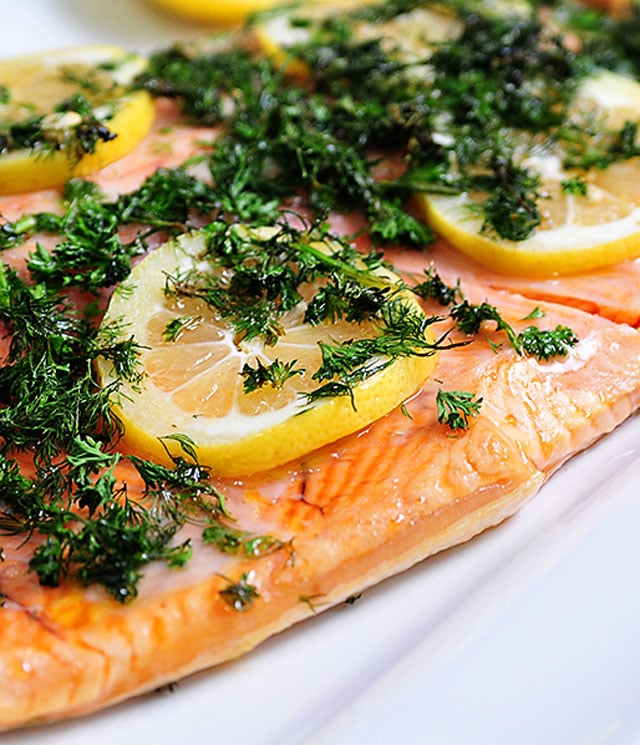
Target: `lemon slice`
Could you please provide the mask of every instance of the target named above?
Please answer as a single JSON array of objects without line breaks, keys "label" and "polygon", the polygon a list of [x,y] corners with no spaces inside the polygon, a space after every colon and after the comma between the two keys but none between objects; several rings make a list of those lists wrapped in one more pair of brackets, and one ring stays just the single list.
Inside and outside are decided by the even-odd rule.
[{"label": "lemon slice", "polygon": [[177,16],[213,25],[228,26],[241,23],[252,13],[266,10],[283,4],[287,0],[228,0],[224,3],[217,0],[148,0],[154,5]]},{"label": "lemon slice", "polygon": [[[521,160],[523,165],[539,175],[541,180],[539,207],[542,222],[529,237],[522,241],[504,240],[483,230],[483,222],[477,207],[484,195],[465,193],[457,195],[420,195],[418,199],[428,223],[459,250],[494,270],[511,274],[530,275],[560,275],[602,268],[640,255],[640,159],[636,157],[614,163],[605,168],[583,170],[563,168],[561,154],[550,151],[536,152],[532,150]],[[576,113],[613,129],[619,128],[627,121],[640,121],[640,82],[618,74],[602,71],[585,80],[578,93],[573,107]],[[576,178],[584,185],[585,193],[576,193],[565,186]]]},{"label": "lemon slice", "polygon": [[4,98],[0,106],[0,193],[11,193],[56,186],[75,176],[85,176],[118,159],[132,150],[149,131],[154,119],[154,105],[148,93],[140,91],[130,92],[127,87],[146,64],[143,58],[128,53],[117,47],[97,45],[32,55],[0,61],[0,85]]},{"label": "lemon slice", "polygon": [[[131,336],[143,347],[140,358],[143,380],[140,385],[125,384],[113,401],[113,410],[124,426],[123,445],[147,456],[167,461],[167,446],[176,455],[180,449],[172,441],[160,439],[173,435],[187,436],[194,443],[200,461],[221,476],[234,476],[257,472],[279,465],[360,429],[394,409],[417,390],[436,365],[435,346],[427,331],[429,324],[411,292],[398,288],[399,278],[382,267],[366,274],[388,292],[396,293],[400,317],[419,319],[420,337],[417,351],[389,358],[377,353],[359,368],[367,373],[351,386],[350,395],[309,398],[309,394],[320,386],[313,376],[322,360],[319,342],[332,345],[373,338],[377,321],[322,320],[316,323],[305,320],[305,311],[325,280],[304,281],[300,290],[302,299],[279,316],[277,339],[244,335],[207,301],[184,292],[166,295],[167,278],[198,276],[198,282],[208,287],[223,278],[230,283],[240,281],[240,273],[228,268],[216,269],[206,258],[208,242],[206,229],[165,244],[134,267],[131,277],[112,298],[103,324],[124,323],[123,338]],[[246,392],[244,370],[273,369],[274,363],[294,370],[282,385],[267,384]],[[237,226],[229,230],[231,244],[243,235],[258,244],[279,231],[247,231]],[[116,378],[110,363],[99,361],[99,374],[104,385],[113,385]],[[317,245],[306,240],[311,249],[335,256],[325,243]],[[167,329],[180,330],[167,336]]]},{"label": "lemon slice", "polygon": [[[381,39],[383,46],[405,62],[426,61],[435,44],[456,34],[461,26],[454,14],[443,5],[430,8],[415,8],[383,22],[375,22],[354,18],[349,22],[355,40],[362,42]],[[258,17],[253,25],[254,34],[263,51],[279,66],[283,66],[291,74],[297,76],[308,76],[309,72],[301,61],[292,56],[292,47],[310,41],[314,31],[322,21],[331,16],[340,17],[346,13],[371,4],[363,0],[311,0],[263,17]]]}]

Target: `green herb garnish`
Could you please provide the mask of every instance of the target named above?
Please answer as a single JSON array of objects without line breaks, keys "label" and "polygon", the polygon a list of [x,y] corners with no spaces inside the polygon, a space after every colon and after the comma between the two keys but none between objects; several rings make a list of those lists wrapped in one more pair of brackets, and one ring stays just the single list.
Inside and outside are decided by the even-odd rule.
[{"label": "green herb garnish", "polygon": [[438,422],[446,425],[453,430],[465,430],[469,428],[469,419],[478,415],[483,398],[478,398],[473,393],[466,391],[449,391],[439,390],[436,395],[437,413]]}]

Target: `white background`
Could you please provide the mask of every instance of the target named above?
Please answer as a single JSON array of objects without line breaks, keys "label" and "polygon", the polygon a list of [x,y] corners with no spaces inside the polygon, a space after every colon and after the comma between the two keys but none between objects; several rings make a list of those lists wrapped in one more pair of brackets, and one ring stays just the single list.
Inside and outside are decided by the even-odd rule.
[{"label": "white background", "polygon": [[[470,745],[638,745],[640,739],[640,423],[636,418],[564,467],[517,516],[466,545],[449,551],[366,593],[356,605],[337,608],[273,639],[242,660],[181,682],[172,693],[155,694],[78,721],[0,735],[1,745],[174,744],[182,740],[190,745],[229,743],[236,745]],[[161,15],[140,0],[0,0],[1,57],[85,43],[114,43],[144,52],[199,33],[197,26]]]}]

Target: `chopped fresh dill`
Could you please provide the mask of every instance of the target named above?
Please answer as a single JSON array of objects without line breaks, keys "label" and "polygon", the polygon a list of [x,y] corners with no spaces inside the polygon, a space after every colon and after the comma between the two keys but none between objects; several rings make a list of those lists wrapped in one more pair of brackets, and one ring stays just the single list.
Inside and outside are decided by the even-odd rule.
[{"label": "chopped fresh dill", "polygon": [[[312,325],[333,324],[342,320],[368,328],[366,337],[337,342],[320,341],[321,363],[317,370],[307,370],[310,377],[322,385],[304,394],[309,403],[327,395],[351,395],[351,388],[401,357],[433,355],[439,345],[427,337],[426,330],[435,320],[412,308],[403,294],[409,292],[403,283],[397,284],[375,270],[381,265],[378,254],[363,255],[356,252],[348,243],[328,234],[322,225],[301,231],[283,223],[273,232],[240,230],[223,222],[212,222],[204,230],[207,243],[206,267],[188,270],[177,276],[167,276],[166,292],[170,297],[202,300],[221,320],[231,324],[236,340],[245,343],[259,338],[266,346],[276,346],[284,333],[282,318],[295,308],[303,309],[303,321]],[[258,360],[254,365],[245,365],[242,374],[246,393],[268,384],[278,389],[301,371],[294,368],[295,362],[284,364],[278,361],[267,367]],[[311,296],[312,281],[316,283]]]},{"label": "chopped fresh dill", "polygon": [[[172,566],[181,566],[188,559],[190,548],[188,542],[176,545],[170,543],[178,526],[157,519],[142,506],[129,500],[124,487],[118,487],[112,471],[119,459],[119,455],[103,453],[95,440],[76,438],[69,448],[69,455],[64,469],[40,474],[40,478],[30,479],[20,473],[18,462],[0,455],[0,483],[3,495],[0,501],[0,534],[34,534],[44,538],[32,555],[29,566],[38,576],[42,585],[57,586],[64,577],[73,577],[84,585],[99,583],[119,601],[124,602],[134,597],[141,569],[151,561],[160,559]],[[85,508],[89,513],[85,516],[78,508]]]},{"label": "chopped fresh dill", "polygon": [[242,369],[241,374],[243,378],[243,392],[248,393],[256,391],[267,385],[279,391],[288,380],[297,375],[301,375],[305,372],[304,368],[295,367],[298,360],[294,359],[286,363],[282,362],[276,358],[273,362],[265,366],[260,359],[257,359],[255,367],[246,362]]},{"label": "chopped fresh dill", "polygon": [[113,390],[97,388],[92,371],[92,362],[100,355],[108,356],[125,379],[135,379],[137,346],[134,341],[115,342],[107,327],[101,331],[91,325],[58,296],[50,293],[42,284],[28,284],[6,266],[0,276],[0,317],[12,334],[8,352],[0,371],[0,440],[6,448],[28,449],[36,448],[38,459],[47,462],[64,450],[67,444],[85,433],[103,432],[107,436],[111,431],[108,399]]},{"label": "chopped fresh dill", "polygon": [[118,234],[118,221],[115,215],[108,211],[92,196],[84,195],[67,214],[68,219],[61,219],[60,230],[67,236],[50,252],[41,243],[37,243],[35,252],[30,255],[28,267],[33,277],[51,289],[59,289],[76,286],[91,290],[112,286],[124,280],[129,274],[132,251],[121,243]]},{"label": "chopped fresh dill", "polygon": [[496,331],[504,331],[512,345],[516,347],[516,334],[510,325],[502,317],[497,307],[492,305],[486,301],[480,304],[473,304],[465,299],[452,307],[450,311],[450,316],[455,322],[457,327],[464,333],[468,335],[474,335],[479,333],[482,324],[489,321],[495,322],[495,327]]},{"label": "chopped fresh dill", "polygon": [[204,543],[214,545],[222,552],[235,555],[241,553],[248,558],[255,558],[266,555],[282,548],[282,542],[270,536],[258,536],[219,522],[206,527],[203,531],[202,535]]},{"label": "chopped fresh dill", "polygon": [[386,301],[390,291],[389,287],[364,286],[350,279],[339,275],[330,278],[326,285],[320,288],[309,304],[305,312],[305,321],[314,324],[327,320],[334,322],[344,319],[349,322],[359,322],[377,317]]},{"label": "chopped fresh dill", "polygon": [[[0,372],[0,534],[34,535],[40,542],[29,564],[44,585],[56,585],[70,577],[84,585],[98,583],[121,602],[132,598],[149,561],[160,560],[175,568],[187,562],[192,546],[179,535],[185,525],[201,527],[204,542],[219,550],[257,558],[283,545],[272,536],[259,536],[235,526],[207,470],[198,464],[189,443],[175,436],[184,456],[173,458],[171,468],[117,452],[118,424],[110,415],[109,398],[119,391],[98,387],[92,364],[99,355],[111,361],[119,379],[141,384],[136,339],[119,340],[121,328],[99,328],[101,293],[123,281],[153,235],[174,236],[207,223],[209,263],[216,271],[167,278],[168,293],[203,301],[232,325],[238,340],[279,343],[282,316],[304,305],[304,321],[315,325],[343,320],[372,327],[368,338],[320,344],[321,364],[312,374],[318,386],[304,395],[308,403],[330,396],[353,396],[353,387],[400,356],[433,354],[443,343],[426,341],[425,329],[437,320],[409,312],[402,295],[409,292],[447,307],[458,331],[473,336],[492,323],[516,351],[544,361],[563,356],[579,341],[571,329],[527,327],[518,334],[493,305],[468,303],[459,285],[447,286],[431,266],[412,288],[390,285],[374,273],[383,264],[379,251],[359,255],[348,241],[331,238],[321,224],[332,213],[361,213],[372,244],[423,248],[435,238],[409,206],[415,192],[476,193],[484,232],[514,241],[525,240],[540,223],[542,191],[539,177],[522,164],[523,143],[557,148],[564,166],[580,172],[561,183],[565,193],[584,197],[589,182],[584,172],[640,157],[639,123],[631,120],[610,128],[598,114],[576,115],[570,110],[579,82],[598,68],[640,76],[640,6],[619,19],[563,2],[548,5],[554,22],[541,24],[538,2],[526,13],[500,17],[476,1],[457,0],[447,6],[456,30],[450,39],[424,42],[418,53],[407,56],[401,44],[383,42],[375,27],[422,7],[438,10],[441,4],[411,0],[372,3],[324,23],[305,18],[304,6],[294,12],[295,27],[308,30],[308,40],[284,50],[310,71],[306,81],[289,75],[249,44],[217,41],[207,50],[176,46],[153,54],[135,86],[178,103],[186,119],[212,128],[210,147],[178,167],[158,170],[132,191],[109,200],[90,180],[72,179],[65,187],[58,211],[28,214],[0,223],[0,251],[36,238],[23,274],[5,266],[0,274],[0,319],[10,339]],[[63,148],[78,158],[113,137],[108,118],[96,120],[92,98],[100,94],[101,76],[68,73],[81,92],[58,102],[53,121],[37,114],[0,128],[0,154],[26,147],[44,153]],[[464,390],[438,393],[438,419],[453,429],[466,429],[482,401]],[[242,369],[245,391],[282,387],[303,370],[279,359],[267,366],[258,361]],[[259,594],[247,574],[220,592],[232,608],[247,610]],[[168,323],[163,336],[169,344],[199,324],[199,317],[185,313]],[[114,473],[125,459],[140,479],[142,497],[135,501]],[[282,225],[281,214],[293,206],[309,217],[311,228],[298,231]],[[281,231],[269,237],[236,229],[236,222],[253,227],[278,224]],[[73,287],[93,295],[84,312],[72,305]],[[24,453],[32,453],[35,467],[27,476],[19,465]],[[580,53],[565,43],[566,31],[580,33]],[[48,126],[73,112],[74,128]],[[0,103],[11,104],[11,90],[0,86]],[[307,298],[305,286],[319,280],[319,291]]]},{"label": "chopped fresh dill", "polygon": [[587,182],[579,176],[576,176],[561,182],[561,187],[563,192],[570,195],[581,196],[587,196],[588,188]]},{"label": "chopped fresh dill", "polygon": [[437,416],[438,422],[446,425],[453,430],[467,430],[470,425],[469,419],[478,415],[480,410],[482,399],[475,396],[473,392],[455,390],[451,391],[445,391],[441,389],[436,393]]},{"label": "chopped fresh dill", "polygon": [[223,600],[233,609],[240,612],[244,612],[250,609],[256,599],[260,597],[258,590],[250,581],[251,577],[248,573],[243,573],[239,581],[235,582],[228,580],[228,585],[218,592]]},{"label": "chopped fresh dill", "polygon": [[175,318],[168,322],[163,333],[163,339],[168,342],[173,342],[178,340],[186,330],[192,330],[200,326],[203,321],[202,317],[198,316],[185,315],[180,317]]},{"label": "chopped fresh dill", "polygon": [[569,349],[578,343],[578,338],[570,328],[558,324],[554,330],[542,330],[534,326],[529,326],[518,334],[517,340],[519,348],[524,352],[533,356],[540,360],[546,361],[552,358],[566,356]]},{"label": "chopped fresh dill", "polygon": [[[6,125],[0,125],[0,154],[5,154],[19,150],[28,149],[43,155],[57,151],[67,151],[74,159],[79,160],[85,155],[95,152],[98,143],[111,141],[115,136],[104,121],[97,119],[91,111],[81,116],[78,112],[79,120],[73,127],[60,127],[54,123],[48,124],[45,115],[34,115],[26,119]],[[58,109],[59,117],[63,116],[71,102],[63,101]]]},{"label": "chopped fresh dill", "polygon": [[638,122],[626,121],[619,129],[609,129],[602,121],[594,121],[590,118],[583,117],[578,120],[570,120],[557,132],[563,151],[563,163],[566,168],[579,168],[584,170],[595,169],[606,169],[615,162],[628,160],[640,155],[640,141],[638,137]]},{"label": "chopped fresh dill", "polygon": [[546,313],[537,305],[532,311],[523,318],[523,320],[531,320],[545,317]]},{"label": "chopped fresh dill", "polygon": [[[48,289],[43,283],[27,283],[6,266],[0,276],[0,318],[12,336],[0,373],[0,535],[17,534],[33,535],[42,538],[28,564],[43,585],[56,586],[68,577],[84,585],[98,583],[122,603],[133,599],[145,567],[152,561],[162,560],[170,567],[183,566],[191,553],[190,541],[175,542],[179,529],[188,522],[212,529],[228,518],[222,497],[209,482],[209,474],[193,459],[174,458],[172,469],[131,455],[127,458],[142,479],[142,498],[132,501],[126,486],[117,480],[113,470],[124,459],[113,446],[117,443],[117,424],[110,415],[109,398],[117,387],[99,388],[93,376],[92,363],[99,355],[111,360],[119,379],[135,382],[141,378],[137,363],[138,347],[134,339],[120,340],[120,328],[93,325],[57,292]],[[247,555],[255,557],[280,545],[268,536],[246,536]],[[13,453],[32,452],[35,472],[25,475]],[[195,454],[184,439],[177,438],[187,456]]]},{"label": "chopped fresh dill", "polygon": [[511,162],[501,162],[497,160],[493,163],[494,175],[491,179],[483,179],[485,189],[489,190],[489,195],[481,205],[484,215],[482,231],[486,233],[495,233],[501,238],[514,241],[526,240],[541,221],[541,215],[538,205],[538,194],[539,177],[517,167]]},{"label": "chopped fresh dill", "polygon": [[441,306],[449,306],[454,304],[457,299],[462,299],[462,294],[459,282],[453,287],[446,285],[432,265],[424,270],[425,280],[412,286],[411,289],[416,295],[424,299],[429,299],[437,301]]},{"label": "chopped fresh dill", "polygon": [[573,331],[567,327],[559,325],[554,330],[544,330],[534,326],[529,326],[519,333],[504,319],[496,307],[486,302],[476,305],[465,300],[451,307],[450,314],[456,325],[463,333],[470,335],[479,333],[481,327],[484,322],[491,321],[496,323],[495,330],[504,332],[510,344],[518,354],[527,354],[546,361],[554,357],[567,355],[569,349],[577,344],[579,340]]}]

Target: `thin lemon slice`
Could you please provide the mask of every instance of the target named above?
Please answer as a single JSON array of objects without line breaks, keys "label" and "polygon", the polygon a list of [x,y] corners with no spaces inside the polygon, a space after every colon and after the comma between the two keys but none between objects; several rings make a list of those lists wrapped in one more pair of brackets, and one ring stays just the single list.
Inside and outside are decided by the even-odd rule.
[{"label": "thin lemon slice", "polygon": [[[354,13],[348,21],[355,42],[363,42],[380,40],[383,47],[393,56],[405,63],[424,63],[439,43],[457,36],[462,29],[461,21],[446,3],[433,3],[426,7],[413,7],[403,12],[399,11],[389,19],[376,20],[373,12],[370,18]],[[345,14],[365,8],[374,11],[376,3],[369,0],[309,0],[305,2],[287,3],[283,10],[257,17],[253,25],[255,36],[262,49],[277,65],[284,66],[290,74],[301,77],[308,76],[309,72],[301,61],[295,58],[291,52],[294,47],[309,41],[322,22],[331,16],[344,20]],[[468,11],[486,15],[525,16],[532,10],[528,0],[475,0],[469,4]],[[379,4],[380,17],[385,9],[383,4]],[[422,66],[417,74],[424,75],[426,70]]]},{"label": "thin lemon slice", "polygon": [[[320,385],[311,377],[322,361],[319,343],[336,344],[372,337],[374,326],[368,321],[326,320],[312,324],[304,319],[310,298],[322,285],[315,281],[304,284],[303,298],[281,316],[276,343],[268,343],[261,337],[245,337],[202,298],[166,295],[167,277],[184,277],[195,271],[206,281],[212,266],[204,259],[208,239],[201,231],[164,244],[135,267],[130,278],[112,299],[104,323],[124,323],[123,339],[131,335],[143,349],[140,359],[144,377],[140,385],[125,385],[114,399],[114,411],[124,425],[123,445],[152,458],[167,461],[166,447],[179,452],[165,436],[182,435],[194,441],[199,460],[219,475],[233,476],[257,472],[279,465],[360,429],[394,409],[417,390],[433,370],[436,359],[424,315],[411,292],[398,289],[401,315],[416,314],[426,347],[419,353],[385,359],[378,356],[365,362],[370,371],[351,387],[351,395],[331,395],[310,400],[308,394]],[[246,393],[242,372],[245,366],[269,368],[275,361],[296,370],[282,385],[264,385]],[[372,276],[386,288],[396,288],[400,278],[380,267]],[[104,360],[98,364],[102,383],[112,385],[116,379],[112,367]],[[178,322],[180,331],[167,337],[167,331]],[[234,273],[223,272],[230,282]]]},{"label": "thin lemon slice", "polygon": [[240,24],[252,13],[266,10],[283,4],[288,0],[227,0],[223,3],[216,0],[147,0],[152,4],[179,17],[213,25],[228,26]]},{"label": "thin lemon slice", "polygon": [[[309,41],[318,25],[330,16],[341,17],[346,13],[371,4],[364,0],[311,0],[272,14],[267,14],[264,18],[258,17],[253,27],[256,38],[262,49],[277,65],[284,66],[291,75],[304,76],[310,74],[303,63],[292,56],[292,50],[295,46]],[[428,58],[433,45],[456,34],[461,24],[445,5],[427,8],[416,8],[408,12],[400,13],[389,21],[379,22],[352,18],[349,25],[356,41],[382,40],[382,44],[404,62],[423,61]]]},{"label": "thin lemon slice", "polygon": [[[477,205],[487,196],[466,193],[455,195],[422,195],[417,198],[428,223],[459,250],[494,270],[511,274],[530,275],[561,275],[596,269],[640,256],[640,158],[636,157],[612,163],[607,168],[563,169],[561,154],[550,150],[536,154],[534,150],[523,157],[522,164],[541,177],[539,208],[542,222],[527,239],[520,241],[503,240],[484,229]],[[640,82],[609,72],[601,72],[587,79],[579,90],[574,106],[576,114],[610,129],[619,129],[627,121],[640,122]],[[586,193],[577,193],[566,186],[576,179],[582,183]]]},{"label": "thin lemon slice", "polygon": [[3,101],[0,105],[0,193],[14,193],[59,185],[74,176],[85,176],[120,158],[132,150],[148,132],[154,120],[154,105],[149,95],[142,91],[129,91],[127,87],[146,64],[142,57],[132,55],[117,47],[97,45],[32,55],[0,61],[0,86],[3,92]]}]

